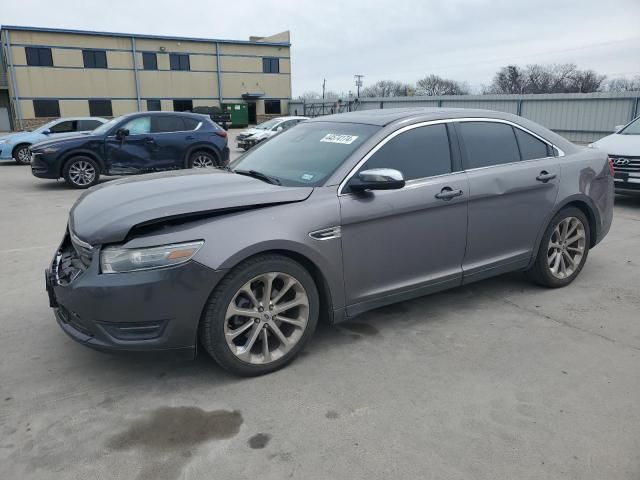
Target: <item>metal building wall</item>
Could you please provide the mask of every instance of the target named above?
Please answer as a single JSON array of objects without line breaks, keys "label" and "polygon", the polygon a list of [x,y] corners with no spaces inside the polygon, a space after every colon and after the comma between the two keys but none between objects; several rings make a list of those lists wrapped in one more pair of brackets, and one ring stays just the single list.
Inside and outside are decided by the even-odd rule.
[{"label": "metal building wall", "polygon": [[[627,123],[640,114],[640,92],[622,92],[617,93],[565,94],[515,95],[483,95],[416,97],[361,98],[357,101],[341,102],[325,101],[325,113],[385,108],[416,107],[434,107],[467,108],[494,110],[520,115],[555,131],[570,140],[579,143],[589,143],[612,133],[615,126]],[[294,100],[290,102],[290,111],[306,112],[313,116],[320,114],[321,110],[309,106],[321,104],[321,100],[308,101]]]}]

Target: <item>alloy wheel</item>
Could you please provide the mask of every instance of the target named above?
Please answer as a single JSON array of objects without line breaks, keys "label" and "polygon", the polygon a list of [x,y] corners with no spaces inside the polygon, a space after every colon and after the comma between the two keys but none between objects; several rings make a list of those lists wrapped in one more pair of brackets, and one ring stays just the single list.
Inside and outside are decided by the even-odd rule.
[{"label": "alloy wheel", "polygon": [[571,276],[580,265],[584,256],[586,247],[586,239],[585,228],[581,220],[575,217],[566,217],[559,222],[551,235],[548,246],[547,253],[547,264],[552,275],[559,279],[564,279]]},{"label": "alloy wheel", "polygon": [[71,165],[69,169],[69,177],[73,183],[79,186],[86,186],[91,184],[95,179],[96,175],[96,171],[94,167],[90,162],[83,160],[78,160]]},{"label": "alloy wheel", "polygon": [[309,298],[302,284],[291,275],[280,272],[268,272],[255,277],[241,287],[233,297],[227,309],[224,324],[224,333],[227,344],[231,351],[238,359],[251,364],[265,365],[275,361],[287,354],[301,339],[306,329],[309,318]]},{"label": "alloy wheel", "polygon": [[17,150],[16,154],[17,158],[20,163],[27,164],[31,162],[31,157],[30,152],[28,147],[23,147],[18,150]]},{"label": "alloy wheel", "polygon": [[192,164],[193,168],[208,168],[213,167],[215,166],[212,158],[206,155],[201,154],[196,156],[193,160]]}]

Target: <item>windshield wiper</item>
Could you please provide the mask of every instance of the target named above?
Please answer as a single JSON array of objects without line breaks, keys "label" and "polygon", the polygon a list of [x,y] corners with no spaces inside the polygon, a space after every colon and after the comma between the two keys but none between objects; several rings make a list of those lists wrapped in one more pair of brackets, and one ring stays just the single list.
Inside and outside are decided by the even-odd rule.
[{"label": "windshield wiper", "polygon": [[259,179],[268,183],[277,185],[281,185],[281,181],[279,179],[255,170],[241,170],[237,169],[232,172],[242,175],[244,175]]}]

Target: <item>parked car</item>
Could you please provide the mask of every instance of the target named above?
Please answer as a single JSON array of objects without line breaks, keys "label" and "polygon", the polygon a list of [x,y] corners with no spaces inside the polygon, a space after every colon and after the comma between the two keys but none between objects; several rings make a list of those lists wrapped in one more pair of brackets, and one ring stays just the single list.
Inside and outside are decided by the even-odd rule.
[{"label": "parked car", "polygon": [[171,112],[147,112],[129,114],[111,120],[87,135],[69,137],[39,143],[31,148],[32,159],[31,166],[33,175],[40,178],[55,179],[62,177],[71,187],[83,189],[98,183],[100,175],[125,175],[177,169],[223,166],[229,162],[229,150],[227,144],[227,133],[205,115]]},{"label": "parked car", "polygon": [[589,145],[607,153],[612,162],[615,173],[615,191],[619,193],[640,193],[640,117],[638,117],[626,125],[616,126],[614,134],[605,137]]},{"label": "parked car", "polygon": [[296,116],[286,116],[273,118],[253,127],[240,132],[236,138],[238,148],[246,150],[263,141],[275,135],[296,125],[301,122],[309,119],[308,117]]},{"label": "parked car", "polygon": [[8,160],[13,159],[19,164],[29,164],[31,159],[29,149],[30,146],[39,142],[50,139],[57,139],[85,132],[89,132],[108,121],[106,119],[98,117],[69,117],[56,119],[41,126],[32,131],[26,131],[13,133],[0,138],[0,160]]},{"label": "parked car", "polygon": [[46,275],[49,298],[60,326],[70,337],[88,346],[105,350],[167,350],[194,355],[198,341],[220,365],[240,375],[256,375],[274,371],[291,361],[309,340],[320,317],[336,323],[375,308],[520,269],[546,287],[564,287],[574,280],[583,268],[589,252],[610,230],[613,208],[613,175],[605,154],[594,149],[579,148],[558,135],[526,119],[505,113],[459,109],[386,109],[339,114],[309,120],[256,147],[232,163],[228,169],[205,169],[178,175],[156,174],[108,182],[87,192],[72,207],[66,233]]}]

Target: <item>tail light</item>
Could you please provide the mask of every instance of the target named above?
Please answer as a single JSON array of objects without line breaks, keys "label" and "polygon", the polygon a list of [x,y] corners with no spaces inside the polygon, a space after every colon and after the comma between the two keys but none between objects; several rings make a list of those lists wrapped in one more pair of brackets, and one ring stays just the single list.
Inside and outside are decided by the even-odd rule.
[{"label": "tail light", "polygon": [[614,164],[614,159],[610,157],[608,157],[608,164],[611,175],[613,176],[615,175]]},{"label": "tail light", "polygon": [[226,131],[221,129],[222,130],[216,130],[214,133],[218,136],[223,138],[227,138],[228,135]]}]

